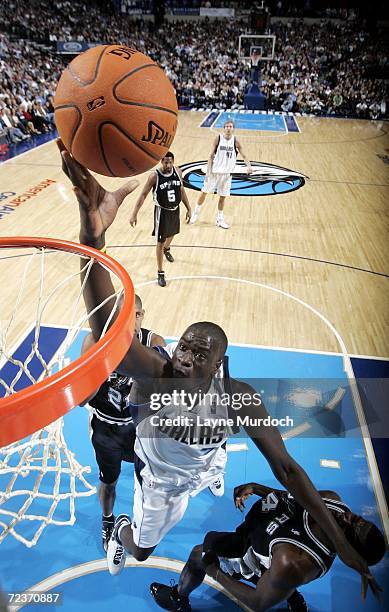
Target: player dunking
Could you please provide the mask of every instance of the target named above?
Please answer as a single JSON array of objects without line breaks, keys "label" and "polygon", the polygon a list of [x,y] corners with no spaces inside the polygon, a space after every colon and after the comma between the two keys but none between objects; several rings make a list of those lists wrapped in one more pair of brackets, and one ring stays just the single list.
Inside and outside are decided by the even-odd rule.
[{"label": "player dunking", "polygon": [[187,196],[182,183],[182,174],[180,169],[174,166],[174,154],[168,151],[161,161],[161,166],[150,174],[136,203],[130,219],[131,227],[136,227],[138,213],[143,204],[148,193],[152,190],[155,204],[154,215],[154,229],[152,235],[156,235],[157,241],[156,253],[158,272],[157,278],[159,286],[166,287],[165,273],[163,269],[163,254],[169,262],[175,261],[170,251],[170,246],[174,236],[180,232],[180,216],[179,205],[182,200],[187,210],[186,215],[186,221],[189,222],[191,215],[191,210]]},{"label": "player dunking", "polygon": [[[167,532],[180,521],[188,505],[189,497],[207,487],[218,471],[218,457],[230,430],[227,417],[230,410],[229,402],[221,402],[220,387],[215,375],[220,366],[227,347],[227,339],[223,330],[214,323],[202,322],[190,325],[183,334],[171,360],[166,354],[141,345],[135,336],[118,369],[123,376],[133,376],[134,383],[131,389],[130,402],[138,410],[138,423],[135,442],[134,513],[132,521],[125,515],[118,516],[108,547],[108,566],[111,573],[117,573],[124,567],[125,559],[123,547],[139,561],[146,560]],[[244,429],[268,461],[275,476],[320,526],[342,561],[360,573],[365,592],[369,584],[373,590],[378,587],[365,561],[349,543],[304,470],[288,453],[278,430],[262,425],[268,414],[261,400],[258,404],[256,391],[246,383],[230,379],[228,394],[245,398],[240,411],[241,419],[248,419]],[[72,181],[80,212],[80,242],[98,249],[104,248],[106,231],[114,221],[118,210],[125,197],[137,187],[138,183],[135,179],[113,192],[107,192],[86,168],[77,163],[59,139],[58,144],[63,159],[63,170]],[[94,261],[88,274],[81,274],[87,312],[94,312],[91,322],[94,338],[100,337],[111,314],[114,289],[109,271]],[[204,429],[190,426],[177,427],[169,425],[169,417],[178,416],[188,411],[188,404],[182,398],[199,397],[202,393],[207,394],[207,401],[201,404],[195,402],[193,415],[225,415],[219,426]],[[151,420],[156,415],[152,408],[155,392],[159,398],[170,397],[157,417],[157,424]]]},{"label": "player dunking", "polygon": [[224,229],[228,229],[229,227],[224,218],[224,206],[226,197],[230,195],[231,181],[231,176],[236,164],[237,155],[239,152],[246,164],[248,175],[253,171],[249,160],[243,152],[241,144],[233,134],[234,124],[231,120],[227,120],[224,124],[224,133],[218,136],[214,141],[208,162],[206,175],[202,191],[189,223],[194,224],[198,218],[207,194],[216,192],[219,196],[216,225]]},{"label": "player dunking", "polygon": [[[115,519],[113,512],[116,495],[116,486],[121,470],[122,461],[134,462],[135,427],[127,400],[131,389],[132,379],[114,371],[100,387],[95,394],[87,400],[92,410],[92,416],[90,424],[92,434],[91,439],[99,469],[100,488],[98,493],[102,512],[102,542],[104,550],[107,551],[108,542],[112,532]],[[141,344],[148,347],[159,346],[166,346],[163,338],[142,326],[145,312],[140,297],[135,295],[135,325],[134,332]],[[91,333],[85,337],[82,347],[82,353],[86,352],[95,343]]]},{"label": "player dunking", "polygon": [[[335,553],[331,543],[321,528],[295,500],[284,491],[273,489],[255,482],[235,487],[234,498],[236,506],[243,511],[245,499],[254,494],[263,498],[254,504],[241,525],[233,532],[209,532],[205,537],[203,544],[194,547],[186,564],[181,573],[178,585],[172,587],[154,582],[150,588],[155,601],[167,611],[191,612],[189,594],[200,585],[207,574],[217,581],[241,602],[256,612],[263,612],[285,600],[288,604],[288,610],[295,612],[307,612],[308,608],[297,588],[321,577],[328,572],[335,558]],[[320,495],[350,543],[355,547],[370,566],[378,563],[385,554],[385,539],[379,529],[372,523],[353,513],[334,491],[319,491]],[[242,580],[254,582],[256,589],[240,581]]]}]

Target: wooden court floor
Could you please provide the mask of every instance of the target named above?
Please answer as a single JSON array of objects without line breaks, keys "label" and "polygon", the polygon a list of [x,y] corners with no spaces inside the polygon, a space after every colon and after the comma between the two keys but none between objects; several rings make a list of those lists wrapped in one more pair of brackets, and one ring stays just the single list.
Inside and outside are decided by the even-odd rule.
[{"label": "wooden court floor", "polygon": [[[298,118],[301,132],[284,135],[262,132],[236,131],[249,159],[292,169],[310,177],[301,189],[287,194],[261,197],[232,197],[227,201],[225,215],[232,228],[223,230],[215,226],[216,196],[209,196],[198,223],[193,226],[182,225],[182,230],[173,243],[174,264],[166,263],[167,287],[163,289],[155,284],[156,269],[154,240],[151,236],[153,209],[151,195],[140,212],[136,229],[130,227],[129,218],[137,193],[128,197],[108,235],[108,252],[125,266],[138,286],[147,314],[147,326],[166,336],[178,336],[188,324],[196,320],[211,320],[223,325],[231,342],[339,352],[340,348],[335,329],[350,354],[389,357],[388,315],[389,311],[388,208],[388,167],[381,158],[389,150],[388,125],[380,122],[308,118]],[[62,174],[60,160],[55,144],[51,142],[0,165],[0,194],[15,193],[0,202],[11,209],[0,218],[0,235],[30,235],[55,237],[77,241],[79,227],[77,206],[67,178]],[[215,131],[199,127],[205,113],[180,112],[178,133],[172,147],[178,165],[207,159]],[[18,272],[12,259],[2,260],[2,312],[13,306],[10,288],[14,285]],[[15,335],[32,321],[28,295],[19,308],[20,322]],[[55,306],[51,322],[61,324],[70,306],[63,300]],[[103,178],[102,183],[109,188],[119,186],[123,180]],[[199,192],[187,189],[190,204],[194,206]],[[8,204],[19,197],[19,205]],[[142,186],[146,174],[138,177]],[[39,184],[42,188],[31,195]]]}]

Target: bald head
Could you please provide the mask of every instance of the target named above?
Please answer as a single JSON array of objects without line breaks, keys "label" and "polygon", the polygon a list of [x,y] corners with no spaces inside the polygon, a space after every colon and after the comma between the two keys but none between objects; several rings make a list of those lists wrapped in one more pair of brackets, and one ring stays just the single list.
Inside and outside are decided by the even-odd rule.
[{"label": "bald head", "polygon": [[184,336],[191,332],[197,335],[209,338],[212,344],[212,347],[215,352],[217,359],[221,359],[224,357],[228,344],[228,340],[226,335],[222,328],[216,324],[211,322],[198,322],[189,326],[184,333]]}]

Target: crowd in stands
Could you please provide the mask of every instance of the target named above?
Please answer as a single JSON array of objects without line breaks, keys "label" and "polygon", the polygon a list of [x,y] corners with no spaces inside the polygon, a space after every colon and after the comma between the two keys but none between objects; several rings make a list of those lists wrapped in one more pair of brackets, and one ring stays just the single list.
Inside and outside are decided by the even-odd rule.
[{"label": "crowd in stands", "polygon": [[[247,32],[248,22],[243,20],[217,20],[165,21],[157,30],[152,20],[133,19],[107,8],[105,3],[82,2],[78,0],[14,0],[0,5],[0,55],[0,128],[11,143],[53,129],[53,97],[58,78],[70,58],[56,53],[55,41],[80,41],[127,44],[135,47],[149,55],[164,67],[175,88],[180,106],[199,108],[243,108],[244,95],[250,80],[250,64],[238,57],[238,36]],[[312,114],[378,118],[386,115],[386,85],[382,75],[387,75],[388,61],[385,36],[376,31],[372,33],[355,18],[341,21],[329,20],[310,24],[301,20],[273,21],[271,28],[277,40],[274,60],[261,63],[262,90],[266,96],[269,109],[300,112]]]}]

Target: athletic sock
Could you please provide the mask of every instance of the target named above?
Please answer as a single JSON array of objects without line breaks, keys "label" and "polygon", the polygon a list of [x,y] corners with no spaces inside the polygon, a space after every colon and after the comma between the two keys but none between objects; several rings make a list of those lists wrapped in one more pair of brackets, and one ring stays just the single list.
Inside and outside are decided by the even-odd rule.
[{"label": "athletic sock", "polygon": [[197,205],[196,204],[194,211],[195,214],[199,215],[201,210],[201,206]]}]

